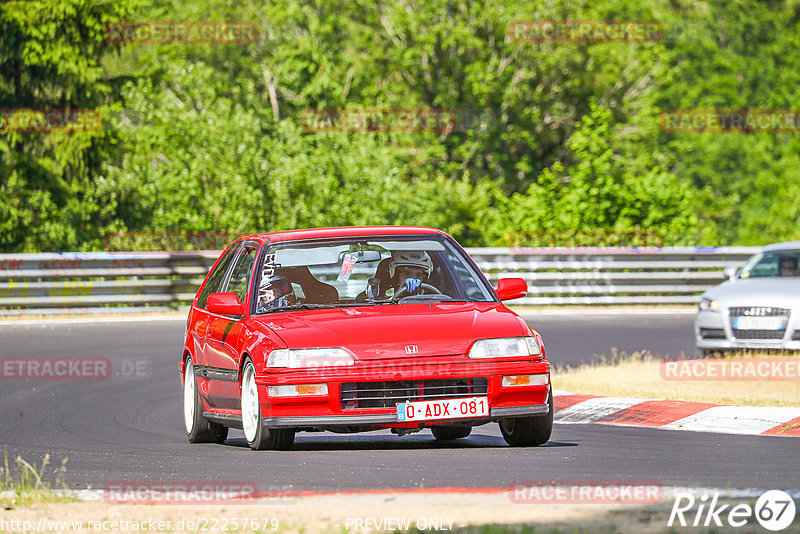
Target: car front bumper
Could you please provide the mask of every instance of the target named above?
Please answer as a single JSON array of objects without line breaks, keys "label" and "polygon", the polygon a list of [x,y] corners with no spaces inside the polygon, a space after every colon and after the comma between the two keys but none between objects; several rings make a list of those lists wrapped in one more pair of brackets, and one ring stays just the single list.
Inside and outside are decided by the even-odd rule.
[{"label": "car front bumper", "polygon": [[763,339],[753,338],[747,339],[737,338],[734,334],[728,308],[724,307],[717,312],[707,311],[698,311],[695,320],[694,329],[696,345],[699,349],[708,350],[751,349],[774,350],[800,350],[800,324],[797,313],[792,313],[780,338],[772,339]]},{"label": "car front bumper", "polygon": [[[264,426],[268,428],[282,428],[289,427],[301,429],[306,428],[326,428],[340,426],[399,426],[394,412],[390,414],[337,415],[332,416],[284,417],[265,417],[262,421]],[[417,422],[414,424],[424,426],[446,422],[461,424],[469,424],[473,425],[499,421],[506,418],[545,415],[549,414],[549,404],[522,406],[499,408],[491,408],[489,417],[434,420]]]},{"label": "car front bumper", "polygon": [[[546,359],[538,361],[494,362],[471,361],[458,364],[443,362],[420,365],[415,364],[387,365],[375,363],[362,369],[357,366],[346,369],[329,369],[301,372],[267,373],[256,377],[264,426],[268,428],[287,428],[342,431],[370,428],[401,428],[412,429],[442,424],[474,426],[511,417],[539,416],[548,414],[550,393],[549,364]],[[465,380],[477,378],[486,380],[486,392],[469,393],[473,396],[485,396],[489,404],[489,415],[471,418],[451,418],[420,421],[398,421],[396,405],[372,408],[347,408],[342,397],[342,385],[346,383],[403,382],[420,382],[447,380]],[[274,397],[269,395],[269,385],[314,384],[327,383],[328,395]],[[546,385],[502,386],[502,377],[519,375],[546,375]],[[423,395],[409,400],[432,400]],[[466,397],[456,394],[453,398]]]}]

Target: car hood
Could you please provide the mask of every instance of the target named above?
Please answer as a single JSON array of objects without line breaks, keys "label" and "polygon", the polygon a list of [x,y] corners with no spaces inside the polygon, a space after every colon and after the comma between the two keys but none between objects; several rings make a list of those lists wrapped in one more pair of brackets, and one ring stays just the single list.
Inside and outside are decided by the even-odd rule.
[{"label": "car hood", "polygon": [[706,292],[703,296],[719,301],[723,307],[740,306],[770,306],[791,308],[800,306],[800,278],[787,278],[771,277],[765,278],[740,279],[725,282]]},{"label": "car hood", "polygon": [[[294,311],[254,317],[256,323],[268,328],[283,339],[289,348],[346,347],[362,360],[433,356],[464,354],[476,339],[530,335],[530,331],[524,321],[502,304],[494,303],[442,303],[438,304],[404,304]],[[409,345],[416,345],[416,351],[405,349]]]}]

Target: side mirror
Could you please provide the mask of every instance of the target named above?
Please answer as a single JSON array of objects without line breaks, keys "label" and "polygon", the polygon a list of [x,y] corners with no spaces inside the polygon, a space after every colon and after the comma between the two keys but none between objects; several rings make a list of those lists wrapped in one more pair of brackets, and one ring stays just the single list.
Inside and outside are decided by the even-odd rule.
[{"label": "side mirror", "polygon": [[505,278],[499,280],[495,292],[499,299],[502,301],[514,299],[522,297],[527,294],[527,284],[524,279],[518,278]]},{"label": "side mirror", "polygon": [[239,316],[244,315],[243,310],[244,306],[239,302],[237,294],[233,292],[218,292],[209,295],[206,304],[208,311],[212,313],[227,315],[235,315]]},{"label": "side mirror", "polygon": [[723,272],[723,273],[726,277],[732,281],[736,279],[739,270],[737,266],[731,265],[724,267]]}]

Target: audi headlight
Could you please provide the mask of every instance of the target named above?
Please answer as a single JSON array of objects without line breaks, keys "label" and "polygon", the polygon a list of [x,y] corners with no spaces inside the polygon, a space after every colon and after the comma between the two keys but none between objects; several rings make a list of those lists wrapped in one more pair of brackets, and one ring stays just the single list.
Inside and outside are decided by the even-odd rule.
[{"label": "audi headlight", "polygon": [[703,311],[710,311],[715,312],[719,311],[719,302],[715,300],[704,297],[699,301],[699,309]]},{"label": "audi headlight", "polygon": [[268,357],[267,366],[277,368],[295,368],[345,366],[350,366],[355,364],[355,360],[351,352],[344,348],[331,348],[293,349],[277,349],[272,351]]},{"label": "audi headlight", "polygon": [[515,337],[511,338],[506,338],[484,339],[476,341],[473,345],[469,353],[469,358],[521,357],[536,356],[541,355],[541,349],[535,337]]}]

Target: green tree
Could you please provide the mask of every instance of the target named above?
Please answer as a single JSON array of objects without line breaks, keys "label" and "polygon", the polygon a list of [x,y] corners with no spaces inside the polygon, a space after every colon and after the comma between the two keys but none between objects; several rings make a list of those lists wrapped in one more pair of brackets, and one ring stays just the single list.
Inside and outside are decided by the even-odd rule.
[{"label": "green tree", "polygon": [[[449,0],[244,2],[161,0],[98,4],[83,0],[4,3],[0,9],[0,94],[5,108],[36,107],[100,108],[108,117],[101,132],[8,133],[0,137],[0,248],[7,250],[100,249],[106,231],[223,231],[238,233],[283,228],[351,224],[422,224],[439,226],[469,245],[506,245],[525,232],[653,231],[672,243],[701,244],[757,243],[796,237],[800,140],[795,133],[757,134],[670,133],[659,129],[659,114],[667,109],[791,109],[800,99],[800,71],[796,54],[800,9],[795,1],[711,0],[665,2],[602,0],[594,3]],[[256,23],[260,37],[252,44],[201,44],[125,45],[119,49],[103,40],[103,23],[118,18],[140,20],[242,20]],[[534,43],[515,40],[510,21],[531,19],[660,20],[666,33],[659,43]],[[321,132],[307,126],[306,113],[333,108],[428,109],[455,110],[462,122],[452,129],[405,132]]]},{"label": "green tree", "polygon": [[[15,131],[6,125],[0,142],[0,250],[71,250],[86,248],[102,227],[114,223],[114,197],[97,196],[95,187],[97,170],[113,151],[114,135],[108,131],[49,131],[33,132]],[[57,109],[63,111],[91,109],[107,115],[114,100],[114,81],[105,79],[100,59],[116,47],[106,42],[103,35],[105,23],[130,12],[130,2],[98,3],[88,0],[46,0],[36,2],[16,1],[0,3],[0,101],[5,110],[34,109]]]},{"label": "green tree", "polygon": [[593,105],[589,114],[580,121],[568,144],[570,151],[568,165],[558,162],[542,172],[526,193],[513,195],[504,209],[504,215],[493,229],[498,240],[505,240],[508,245],[519,244],[520,237],[524,244],[535,246],[541,244],[526,238],[526,234],[534,236],[549,231],[563,235],[565,231],[589,229],[632,233],[640,229],[655,229],[664,233],[669,241],[683,243],[696,233],[697,220],[694,214],[690,188],[658,164],[658,153],[644,160],[635,160],[620,152],[619,147],[625,147],[624,135],[611,129],[611,110]]}]

